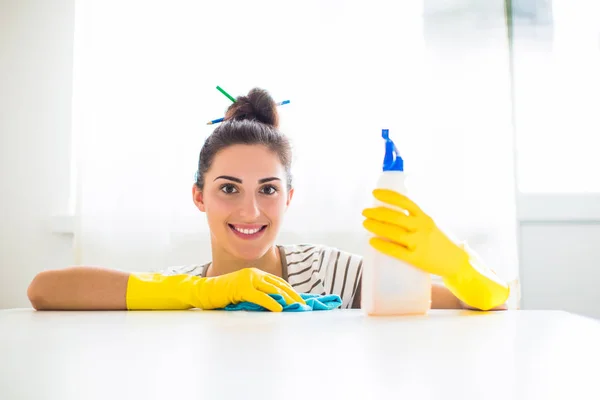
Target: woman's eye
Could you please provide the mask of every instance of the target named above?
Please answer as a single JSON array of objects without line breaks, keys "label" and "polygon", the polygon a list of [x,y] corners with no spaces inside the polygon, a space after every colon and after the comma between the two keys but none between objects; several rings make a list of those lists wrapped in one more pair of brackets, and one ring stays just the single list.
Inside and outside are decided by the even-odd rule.
[{"label": "woman's eye", "polygon": [[277,188],[273,186],[269,185],[268,186],[264,186],[261,190],[262,193],[268,195],[272,195],[276,193],[277,192]]},{"label": "woman's eye", "polygon": [[227,194],[232,194],[237,192],[237,188],[234,185],[230,184],[226,184],[222,186],[221,187],[221,191]]}]

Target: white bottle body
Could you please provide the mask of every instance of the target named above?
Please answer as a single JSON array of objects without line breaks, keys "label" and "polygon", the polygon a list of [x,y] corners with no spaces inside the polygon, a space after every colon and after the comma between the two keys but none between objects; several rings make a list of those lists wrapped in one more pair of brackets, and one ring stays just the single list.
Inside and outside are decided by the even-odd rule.
[{"label": "white bottle body", "polygon": [[[361,308],[369,315],[423,315],[429,311],[431,304],[431,275],[409,264],[395,258],[386,255],[369,246],[363,261],[363,267],[361,299]],[[384,171],[377,183],[377,188],[393,190],[402,194],[407,195],[404,171]],[[382,206],[397,210],[399,209],[387,204],[376,202],[375,206]]]}]

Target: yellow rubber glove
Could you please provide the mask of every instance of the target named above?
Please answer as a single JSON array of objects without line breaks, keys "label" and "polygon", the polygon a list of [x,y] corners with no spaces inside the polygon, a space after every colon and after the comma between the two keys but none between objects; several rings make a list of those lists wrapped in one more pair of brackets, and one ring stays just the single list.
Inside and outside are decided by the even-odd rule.
[{"label": "yellow rubber glove", "polygon": [[305,302],[286,281],[278,277],[255,268],[246,268],[235,272],[215,277],[207,278],[185,275],[166,276],[152,273],[131,274],[129,278],[126,296],[127,308],[131,310],[179,310],[192,308],[211,309],[223,308],[228,305],[246,301],[257,304],[271,311],[280,312],[283,307],[268,294],[280,294],[288,305],[297,302],[305,304]]},{"label": "yellow rubber glove", "polygon": [[384,203],[408,211],[405,213],[384,207],[368,208],[363,211],[363,215],[367,218],[362,225],[377,237],[370,238],[370,245],[378,251],[406,262],[429,273],[442,277],[446,286],[459,300],[472,307],[483,310],[490,310],[504,303],[509,298],[509,285],[503,282],[472,253],[466,247],[455,244],[439,229],[431,218],[406,196],[391,190],[377,189],[372,193],[376,199]]}]

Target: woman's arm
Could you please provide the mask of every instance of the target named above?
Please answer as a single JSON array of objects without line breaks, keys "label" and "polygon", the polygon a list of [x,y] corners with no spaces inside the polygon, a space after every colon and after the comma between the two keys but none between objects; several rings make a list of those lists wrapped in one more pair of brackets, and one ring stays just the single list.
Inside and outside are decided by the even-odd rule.
[{"label": "woman's arm", "polygon": [[32,306],[37,310],[126,310],[126,296],[129,274],[124,272],[102,268],[88,267],[72,267],[58,270],[50,270],[39,273],[33,280],[29,286],[27,293]]},{"label": "woman's arm", "polygon": [[463,307],[461,301],[447,288],[443,285],[438,283],[432,283],[431,298],[431,309],[462,309]]},{"label": "woman's arm", "polygon": [[487,310],[503,308],[510,294],[510,288],[507,282],[496,275],[491,268],[487,267],[475,253],[464,244],[458,244],[439,229],[431,217],[424,212],[409,198],[397,192],[388,190],[376,189],[373,193],[377,200],[408,212],[408,215],[387,207],[366,208],[362,214],[367,218],[363,223],[364,227],[375,236],[369,240],[370,246],[382,253],[408,263],[428,273],[442,278],[445,286],[465,303],[475,309]]},{"label": "woman's arm", "polygon": [[272,311],[282,311],[282,305],[268,295],[276,294],[283,296],[287,304],[298,302],[305,303],[298,293],[283,279],[254,268],[247,268],[217,277],[207,278],[183,274],[171,276],[167,276],[157,273],[128,273],[101,268],[83,267],[73,267],[65,269],[46,271],[37,275],[28,288],[28,296],[33,307],[38,310],[180,310],[192,308],[212,309],[224,307],[231,303],[250,301]]},{"label": "woman's arm", "polygon": [[[431,296],[431,309],[458,309],[467,308],[450,290],[443,285],[438,283],[432,283]],[[361,308],[361,303],[362,281],[360,281],[359,286],[352,305],[352,308]]]},{"label": "woman's arm", "polygon": [[[443,285],[438,283],[432,283],[431,300],[431,309],[467,309],[476,310],[460,301],[450,290]],[[356,294],[351,308],[361,308],[361,281],[359,284],[359,289]],[[505,310],[507,309],[506,305],[502,305],[492,310]]]},{"label": "woman's arm", "polygon": [[[431,308],[434,309],[458,309],[479,310],[469,306],[458,299],[448,288],[441,284],[437,283],[433,283],[431,297],[432,301]],[[492,311],[501,310],[507,310],[506,303],[492,309]]]}]

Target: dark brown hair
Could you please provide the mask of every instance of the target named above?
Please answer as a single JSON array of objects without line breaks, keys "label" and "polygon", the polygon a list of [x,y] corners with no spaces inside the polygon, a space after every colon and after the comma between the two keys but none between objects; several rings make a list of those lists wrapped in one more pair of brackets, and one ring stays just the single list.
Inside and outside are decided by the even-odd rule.
[{"label": "dark brown hair", "polygon": [[196,177],[196,186],[203,191],[205,180],[205,175],[211,166],[215,156],[220,151],[230,146],[238,144],[253,145],[263,145],[277,155],[285,169],[288,191],[292,186],[291,165],[292,157],[291,146],[288,138],[278,130],[279,120],[276,104],[267,91],[255,87],[245,96],[238,96],[235,101],[226,111],[224,121],[212,133],[205,142],[200,152]]}]

